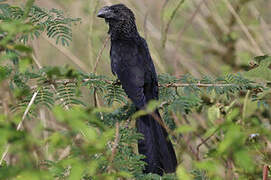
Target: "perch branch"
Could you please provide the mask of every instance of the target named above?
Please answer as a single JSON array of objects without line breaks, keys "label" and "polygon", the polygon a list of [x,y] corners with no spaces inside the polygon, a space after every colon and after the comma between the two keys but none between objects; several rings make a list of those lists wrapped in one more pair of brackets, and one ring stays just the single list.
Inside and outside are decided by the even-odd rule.
[{"label": "perch branch", "polygon": [[[187,87],[191,86],[202,87],[223,87],[232,86],[237,85],[232,83],[226,84],[221,84],[217,83],[213,84],[197,83],[175,83],[161,84],[161,83],[157,86],[162,87]],[[62,80],[55,80],[48,83],[65,83],[63,84],[71,83],[75,83],[78,81],[74,79],[64,79]],[[108,80],[104,79],[83,79],[82,82],[95,81],[104,81],[106,83],[110,84],[114,84],[115,81]]]}]

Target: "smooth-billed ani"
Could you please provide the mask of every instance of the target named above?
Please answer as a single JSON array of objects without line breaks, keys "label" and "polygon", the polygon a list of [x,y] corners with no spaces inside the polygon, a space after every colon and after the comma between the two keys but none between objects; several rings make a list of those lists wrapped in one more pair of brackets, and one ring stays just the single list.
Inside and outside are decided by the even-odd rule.
[{"label": "smooth-billed ani", "polygon": [[[137,109],[144,109],[147,103],[151,100],[158,100],[158,81],[154,65],[148,49],[146,41],[138,33],[133,12],[123,4],[116,4],[118,5],[106,6],[99,11],[97,16],[104,19],[109,25],[109,32],[111,40],[111,46],[110,53],[112,73],[117,76],[120,81],[125,92],[135,105]],[[157,110],[155,110],[155,116],[149,115],[142,116],[136,120],[137,131],[144,135],[144,139],[138,141],[138,147],[139,153],[145,155],[145,161],[147,165],[145,166],[144,173],[155,173],[161,175],[164,173],[170,173],[176,171],[177,162],[175,153],[172,144],[168,138],[168,134],[165,129],[161,126],[157,120],[157,118],[162,118]]]}]

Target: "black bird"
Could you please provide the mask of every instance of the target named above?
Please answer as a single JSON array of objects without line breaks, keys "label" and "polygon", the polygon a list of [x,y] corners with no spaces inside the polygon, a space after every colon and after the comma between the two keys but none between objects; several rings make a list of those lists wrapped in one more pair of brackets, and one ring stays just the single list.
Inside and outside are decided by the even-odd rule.
[{"label": "black bird", "polygon": [[[135,105],[137,110],[144,109],[147,103],[151,100],[158,100],[158,83],[156,71],[146,42],[138,33],[133,12],[123,4],[116,4],[118,5],[106,6],[99,11],[97,16],[104,19],[109,25],[109,32],[111,40],[111,46],[110,53],[112,73],[118,77],[125,92]],[[156,119],[151,115],[142,116],[136,120],[137,131],[144,135],[144,139],[138,141],[138,147],[139,153],[145,155],[145,161],[147,165],[145,166],[144,173],[155,173],[161,175],[164,173],[170,173],[175,172],[177,164],[176,156],[172,144],[168,138],[168,134],[161,124],[162,121],[157,121],[161,117],[157,109],[154,111]]]}]

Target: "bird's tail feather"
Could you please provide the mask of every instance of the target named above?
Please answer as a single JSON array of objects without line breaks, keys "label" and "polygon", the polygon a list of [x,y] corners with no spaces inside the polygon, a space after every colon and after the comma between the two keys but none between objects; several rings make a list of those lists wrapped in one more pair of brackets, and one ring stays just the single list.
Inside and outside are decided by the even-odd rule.
[{"label": "bird's tail feather", "polygon": [[138,132],[143,133],[144,139],[138,140],[138,145],[139,153],[145,155],[145,159],[144,160],[147,164],[145,167],[144,173],[154,173],[162,175],[164,173],[170,173],[175,172],[177,164],[176,156],[172,144],[168,138],[168,134],[161,124],[161,122],[159,123],[157,119],[162,119],[157,109],[154,116],[150,115],[143,116],[137,119],[136,125]]}]

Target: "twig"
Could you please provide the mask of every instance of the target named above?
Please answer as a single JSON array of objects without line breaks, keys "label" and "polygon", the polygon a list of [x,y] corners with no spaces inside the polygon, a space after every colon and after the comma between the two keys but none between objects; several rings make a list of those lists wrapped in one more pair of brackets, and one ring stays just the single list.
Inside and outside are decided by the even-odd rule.
[{"label": "twig", "polygon": [[[61,80],[60,80],[46,81],[51,84],[54,83],[61,83],[66,84],[71,83],[75,83],[79,82],[75,79],[63,79]],[[114,81],[103,79],[93,79],[89,78],[87,79],[83,79],[82,82],[95,81],[104,81],[105,83],[112,84],[114,83]]]},{"label": "twig", "polygon": [[177,12],[180,7],[184,2],[186,0],[180,0],[176,7],[172,13],[168,22],[166,25],[165,30],[162,36],[162,48],[165,48],[165,45],[167,40],[167,36],[171,22],[172,22]]},{"label": "twig", "polygon": [[268,180],[268,176],[269,166],[268,165],[264,165],[263,170],[263,178],[261,179],[265,180]]},{"label": "twig", "polygon": [[163,34],[164,32],[164,22],[163,18],[166,7],[169,1],[170,0],[165,0],[162,6],[160,16],[161,30],[161,39],[163,36],[162,32]]},{"label": "twig", "polygon": [[0,162],[0,166],[1,166],[5,158],[8,153],[10,145],[11,144],[7,144],[7,145],[4,152],[3,152]]},{"label": "twig", "polygon": [[71,148],[69,144],[60,154],[58,158],[58,161],[60,161],[67,157],[70,153],[71,149]]},{"label": "twig", "polygon": [[259,46],[254,39],[250,33],[248,29],[243,22],[240,17],[236,12],[234,8],[233,8],[231,4],[228,0],[224,0],[224,1],[227,6],[229,10],[236,19],[239,24],[241,28],[244,32],[247,37],[256,50],[258,54],[258,55],[262,55],[263,53]]},{"label": "twig", "polygon": [[[32,57],[34,60],[34,61],[40,70],[42,68],[41,64],[40,64],[35,55],[35,51],[33,55],[32,56]],[[54,90],[57,95],[59,95],[59,94],[56,89],[54,84],[52,83],[50,83],[51,88]],[[65,105],[65,107],[68,111],[69,108],[68,105]],[[62,97],[60,100],[60,101],[64,101]],[[45,73],[42,74],[45,75]]]},{"label": "twig", "polygon": [[202,87],[222,87],[233,86],[237,84],[211,84],[195,83],[190,84],[188,83],[171,83],[167,84],[159,84],[159,87],[187,87],[191,86]]},{"label": "twig", "polygon": [[39,91],[38,89],[33,95],[30,102],[27,107],[24,113],[21,121],[18,125],[16,131],[17,129],[17,131],[21,129],[22,125],[23,122],[30,109],[30,108],[34,102],[35,99]]},{"label": "twig", "polygon": [[[94,42],[92,38],[93,36],[95,22],[96,16],[97,11],[98,11],[100,0],[96,0],[92,1],[92,3],[87,3],[89,4],[89,8],[88,6],[90,16],[89,19],[89,24],[88,29],[89,27],[88,34],[88,45],[89,57],[90,63],[92,66],[92,60],[94,59],[93,56],[93,46],[92,42]],[[92,8],[93,10],[91,13]]]},{"label": "twig", "polygon": [[242,119],[244,122],[247,112],[247,107],[249,99],[250,91],[251,90],[248,90],[245,97],[244,102],[242,115]]},{"label": "twig", "polygon": [[93,69],[93,73],[95,73],[99,62],[101,58],[103,52],[110,38],[110,35],[108,35],[105,40],[103,44],[103,46],[100,51],[97,57],[96,62]]},{"label": "twig", "polygon": [[[215,84],[195,83],[170,83],[166,84],[158,84],[159,87],[167,87],[165,88],[172,87],[188,87],[192,86],[201,87],[221,87],[236,86],[237,84],[230,83],[228,84]],[[64,79],[62,80],[54,80],[49,82],[47,82],[52,84],[57,83],[61,83],[65,84],[70,83],[75,83],[78,81],[74,79]],[[104,81],[104,82],[109,84],[113,84],[115,81],[108,80],[104,79],[92,79],[88,78],[90,79],[83,79],[82,82],[95,81],[99,80],[100,81]]]},{"label": "twig", "polygon": [[[48,126],[47,120],[45,114],[46,113],[44,108],[43,108],[41,109],[40,110],[40,119],[43,125],[43,127],[45,130]],[[45,155],[46,159],[52,160],[52,158],[49,158],[49,149],[48,142],[46,142],[44,148]],[[47,139],[49,136],[48,130],[47,132],[46,129],[43,133],[43,139]]]},{"label": "twig", "polygon": [[151,115],[154,119],[156,121],[170,134],[174,134],[173,133],[170,129],[163,121],[157,114],[156,115],[154,111],[152,114],[151,112]]},{"label": "twig", "polygon": [[[32,105],[33,104],[36,97],[39,91],[38,89],[33,95],[23,115],[22,119],[18,125],[16,129],[16,131],[19,131],[21,129],[22,125],[23,122],[26,117],[26,116],[28,113]],[[3,161],[7,155],[8,154],[10,145],[8,144],[5,149],[4,154],[3,152],[0,162],[0,164],[1,166]]]},{"label": "twig", "polygon": [[200,147],[204,144],[214,135],[215,135],[215,133],[221,128],[217,128],[214,132],[205,139],[202,140],[200,144],[198,144],[196,150],[197,150],[196,155],[197,153],[197,157],[199,157],[199,153]]},{"label": "twig", "polygon": [[97,95],[96,88],[94,88],[93,98],[94,100],[94,107],[98,108],[96,107],[98,107],[97,100]]},{"label": "twig", "polygon": [[120,127],[119,122],[116,122],[116,130],[114,143],[112,149],[112,153],[110,157],[109,162],[110,166],[109,164],[108,168],[109,172],[112,168],[112,163],[117,152],[117,148],[119,143],[120,138],[119,133],[119,129]]},{"label": "twig", "polygon": [[181,39],[184,32],[191,26],[194,19],[198,13],[201,7],[205,0],[202,0],[197,6],[196,10],[195,10],[189,19],[190,20],[187,20],[185,24],[179,34],[177,40],[178,38],[178,42],[180,42]]},{"label": "twig", "polygon": [[195,157],[197,161],[201,159],[198,157],[197,152],[195,152],[195,151],[190,143],[190,139],[187,137],[188,138],[183,137],[184,141],[186,146],[185,146],[189,151],[190,149],[190,153],[191,152],[194,157],[195,155]]},{"label": "twig", "polygon": [[[97,69],[98,64],[101,58],[103,52],[110,38],[110,35],[108,35],[105,40],[103,46],[100,51],[97,57],[96,62],[93,69],[93,73],[95,74]],[[98,105],[97,102],[98,104],[98,100],[96,88],[95,89],[93,95],[94,95],[94,99],[95,107],[99,106]]]}]

